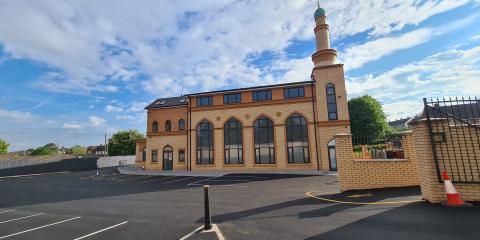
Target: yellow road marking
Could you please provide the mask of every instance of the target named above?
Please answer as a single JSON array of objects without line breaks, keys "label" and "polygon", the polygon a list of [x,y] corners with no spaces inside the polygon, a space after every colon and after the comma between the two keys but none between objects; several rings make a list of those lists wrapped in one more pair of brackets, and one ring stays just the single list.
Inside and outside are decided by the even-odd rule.
[{"label": "yellow road marking", "polygon": [[366,194],[352,195],[346,197],[353,198],[368,197],[374,196],[370,193]]},{"label": "yellow road marking", "polygon": [[312,195],[313,192],[306,192],[305,194],[309,197],[325,201],[330,202],[347,204],[358,205],[382,205],[393,204],[412,203],[419,202],[423,202],[426,200],[408,200],[402,201],[382,202],[354,202],[335,200],[331,199],[323,198],[316,196]]}]

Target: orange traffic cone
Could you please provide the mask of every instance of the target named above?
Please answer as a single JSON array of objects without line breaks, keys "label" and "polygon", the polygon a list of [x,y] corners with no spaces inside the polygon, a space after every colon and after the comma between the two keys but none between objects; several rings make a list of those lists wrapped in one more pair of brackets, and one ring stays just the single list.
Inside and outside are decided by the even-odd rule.
[{"label": "orange traffic cone", "polygon": [[457,207],[468,207],[472,206],[471,204],[463,201],[460,195],[456,190],[448,175],[446,171],[443,172],[443,177],[445,186],[445,190],[447,195],[447,202],[442,203],[442,205],[446,206]]}]

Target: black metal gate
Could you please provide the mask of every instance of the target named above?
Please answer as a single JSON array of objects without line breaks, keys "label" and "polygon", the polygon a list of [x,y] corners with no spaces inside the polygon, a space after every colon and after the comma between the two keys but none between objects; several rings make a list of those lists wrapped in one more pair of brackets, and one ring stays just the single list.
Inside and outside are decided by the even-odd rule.
[{"label": "black metal gate", "polygon": [[460,183],[480,183],[480,100],[476,98],[463,98],[456,98],[430,99],[430,102],[424,97],[424,117],[426,118],[437,176],[439,182],[443,182],[441,175],[446,170],[453,182]]}]

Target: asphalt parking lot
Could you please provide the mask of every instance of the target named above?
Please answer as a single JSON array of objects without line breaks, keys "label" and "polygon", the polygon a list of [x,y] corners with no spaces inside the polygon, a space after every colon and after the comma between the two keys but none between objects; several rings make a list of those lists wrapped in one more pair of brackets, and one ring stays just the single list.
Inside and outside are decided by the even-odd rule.
[{"label": "asphalt parking lot", "polygon": [[[480,208],[478,203],[472,208],[448,208],[424,202],[407,202],[420,200],[419,188],[390,189],[339,193],[336,176],[306,176],[251,174],[233,174],[220,177],[143,176],[121,175],[114,169],[106,169],[99,172],[93,171],[72,172],[16,178],[0,178],[0,239],[178,239],[203,224],[203,194],[201,186],[205,184],[210,185],[212,219],[219,227],[226,239],[457,239],[479,239]],[[330,199],[347,202],[367,202],[371,203],[405,201],[397,204],[382,204],[364,205],[330,202],[321,199]]]}]

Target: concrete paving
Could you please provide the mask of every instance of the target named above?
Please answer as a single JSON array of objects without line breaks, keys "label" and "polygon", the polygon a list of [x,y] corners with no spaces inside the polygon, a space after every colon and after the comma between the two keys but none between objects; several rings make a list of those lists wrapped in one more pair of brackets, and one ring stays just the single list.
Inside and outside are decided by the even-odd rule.
[{"label": "concrete paving", "polygon": [[203,224],[203,184],[210,185],[212,221],[217,224],[226,239],[270,239],[274,240],[291,239],[387,239],[391,240],[410,239],[479,239],[480,204],[475,202],[473,208],[447,208],[440,205],[423,202],[404,204],[370,205],[355,205],[328,202],[306,196],[308,191],[318,197],[361,202],[374,202],[416,200],[420,199],[419,188],[390,189],[339,193],[336,176],[311,176],[255,174],[230,174],[218,177],[188,176],[163,176],[121,175],[114,169],[105,169],[96,174],[96,170],[19,178],[0,179],[0,239],[161,239],[179,239]]}]

